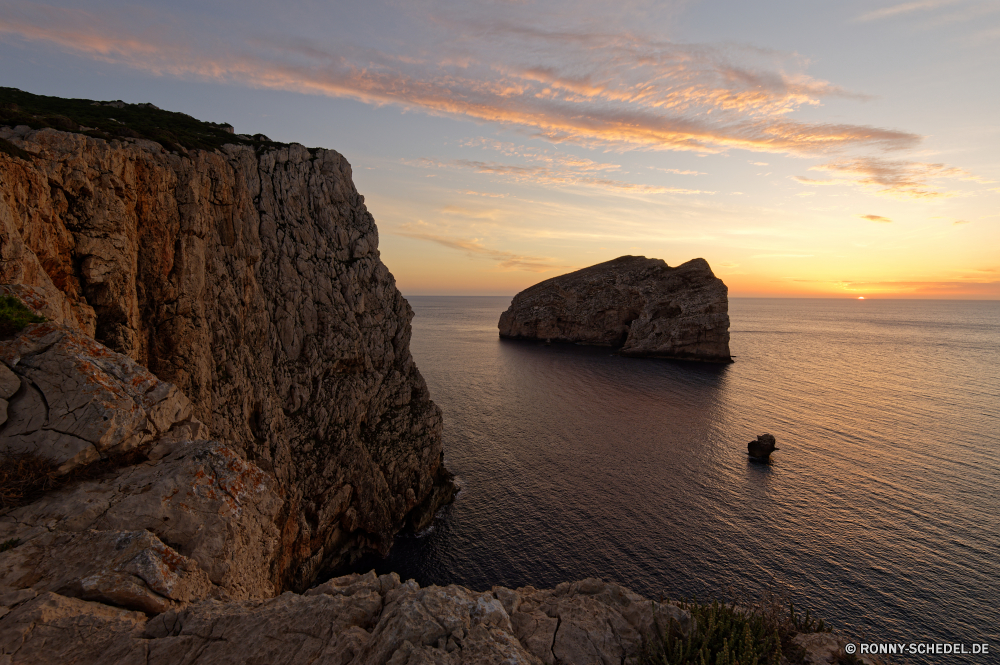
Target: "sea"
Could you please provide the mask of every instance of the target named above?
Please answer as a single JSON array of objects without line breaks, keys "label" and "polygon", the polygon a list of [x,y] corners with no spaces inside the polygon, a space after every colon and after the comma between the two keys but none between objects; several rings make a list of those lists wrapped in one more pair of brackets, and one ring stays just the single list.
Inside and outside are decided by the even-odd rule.
[{"label": "sea", "polygon": [[[730,299],[732,365],[619,357],[609,348],[499,339],[497,321],[510,302],[508,297],[409,297],[414,313],[411,352],[444,416],[444,457],[462,489],[425,532],[399,536],[387,559],[364,559],[357,568],[396,572],[421,584],[457,584],[484,591],[495,585],[547,587],[592,576],[616,582],[650,598],[697,599],[774,595],[866,642],[989,644],[990,655],[960,657],[971,662],[1000,662],[1000,452],[1000,301],[799,299]],[[763,432],[775,435],[778,448],[766,465],[748,459],[747,443]],[[955,656],[905,656],[903,662],[954,662]]]}]

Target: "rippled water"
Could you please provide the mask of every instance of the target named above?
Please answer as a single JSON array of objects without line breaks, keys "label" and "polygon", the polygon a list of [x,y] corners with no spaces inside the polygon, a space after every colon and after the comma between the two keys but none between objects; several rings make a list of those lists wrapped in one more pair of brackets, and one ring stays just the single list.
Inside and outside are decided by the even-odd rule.
[{"label": "rippled water", "polygon": [[[494,585],[546,587],[591,575],[616,581],[649,596],[716,598],[722,588],[779,591],[843,628],[874,641],[934,641],[987,642],[1000,653],[1000,302],[733,299],[730,303],[733,364],[727,366],[616,357],[607,349],[499,340],[496,323],[509,298],[410,297],[415,316],[412,352],[445,418],[446,463],[457,475],[464,489],[427,534],[401,537],[387,560],[361,563],[426,583],[457,583],[481,590]],[[745,443],[764,431],[776,435],[779,449],[768,466],[748,462]]]}]

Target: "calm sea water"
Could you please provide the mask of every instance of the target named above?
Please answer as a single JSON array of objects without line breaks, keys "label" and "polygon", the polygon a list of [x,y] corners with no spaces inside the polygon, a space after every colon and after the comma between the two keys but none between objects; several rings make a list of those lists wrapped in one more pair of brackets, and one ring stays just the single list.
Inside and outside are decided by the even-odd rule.
[{"label": "calm sea water", "polygon": [[[480,590],[495,585],[544,587],[589,576],[613,580],[649,596],[719,598],[722,589],[780,592],[844,629],[873,641],[985,642],[1000,650],[1000,302],[733,299],[730,304],[733,365],[619,358],[607,349],[499,340],[496,323],[510,298],[410,297],[414,311],[412,353],[444,415],[446,462],[464,489],[427,533],[399,538],[388,559],[361,563],[427,584],[459,583]],[[746,443],[764,431],[776,435],[779,449],[768,466],[747,461]]]}]

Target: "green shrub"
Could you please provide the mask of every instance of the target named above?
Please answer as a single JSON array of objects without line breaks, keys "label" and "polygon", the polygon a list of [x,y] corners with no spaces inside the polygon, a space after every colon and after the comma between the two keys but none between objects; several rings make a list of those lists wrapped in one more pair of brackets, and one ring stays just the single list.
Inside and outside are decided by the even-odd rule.
[{"label": "green shrub", "polygon": [[[85,99],[69,99],[31,94],[14,88],[0,87],[0,125],[14,126],[26,125],[34,129],[52,128],[64,131],[75,132],[106,140],[132,138],[142,138],[156,142],[169,151],[180,152],[184,149],[215,149],[227,144],[253,145],[258,151],[288,145],[273,141],[260,133],[252,137],[228,133],[226,124],[201,121],[185,114],[163,110],[146,104],[103,103]],[[8,142],[9,148],[0,144],[0,151],[21,155],[9,151],[17,148]]]},{"label": "green shrub", "polygon": [[45,318],[35,314],[19,299],[13,296],[0,296],[0,338],[12,336],[31,323],[44,322]]},{"label": "green shrub", "polygon": [[683,635],[677,624],[673,622],[647,643],[641,659],[642,665],[781,665],[782,661],[791,664],[800,663],[805,653],[791,641],[798,633],[823,632],[826,628],[822,621],[816,622],[807,611],[804,617],[798,614],[793,606],[768,594],[761,601],[750,603],[723,603],[716,601],[708,605],[693,601],[676,603],[691,614],[695,625],[688,635]]}]

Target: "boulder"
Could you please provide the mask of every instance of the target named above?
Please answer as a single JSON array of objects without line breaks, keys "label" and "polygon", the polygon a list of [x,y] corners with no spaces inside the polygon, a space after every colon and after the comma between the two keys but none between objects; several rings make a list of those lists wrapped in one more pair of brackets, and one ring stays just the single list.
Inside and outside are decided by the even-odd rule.
[{"label": "boulder", "polygon": [[748,443],[748,453],[750,457],[761,460],[765,460],[769,459],[770,454],[777,450],[775,438],[772,434],[763,434],[758,436],[756,440]]},{"label": "boulder", "polygon": [[673,268],[661,260],[637,256],[624,256],[617,259],[544,281],[517,294],[508,309],[501,315],[498,326],[501,338],[541,340],[618,347],[621,355],[723,362],[732,362],[729,346],[728,290],[724,283],[714,275],[705,259],[695,259]]},{"label": "boulder", "polygon": [[[132,450],[149,442],[180,424],[191,422],[191,404],[173,384],[162,381],[128,357],[110,350],[76,329],[50,322],[29,325],[13,340],[0,341],[0,381],[7,396],[6,421],[0,429],[0,450],[34,453],[55,462],[61,475],[79,466]],[[13,384],[12,375],[19,381],[16,394],[9,392]]]}]

